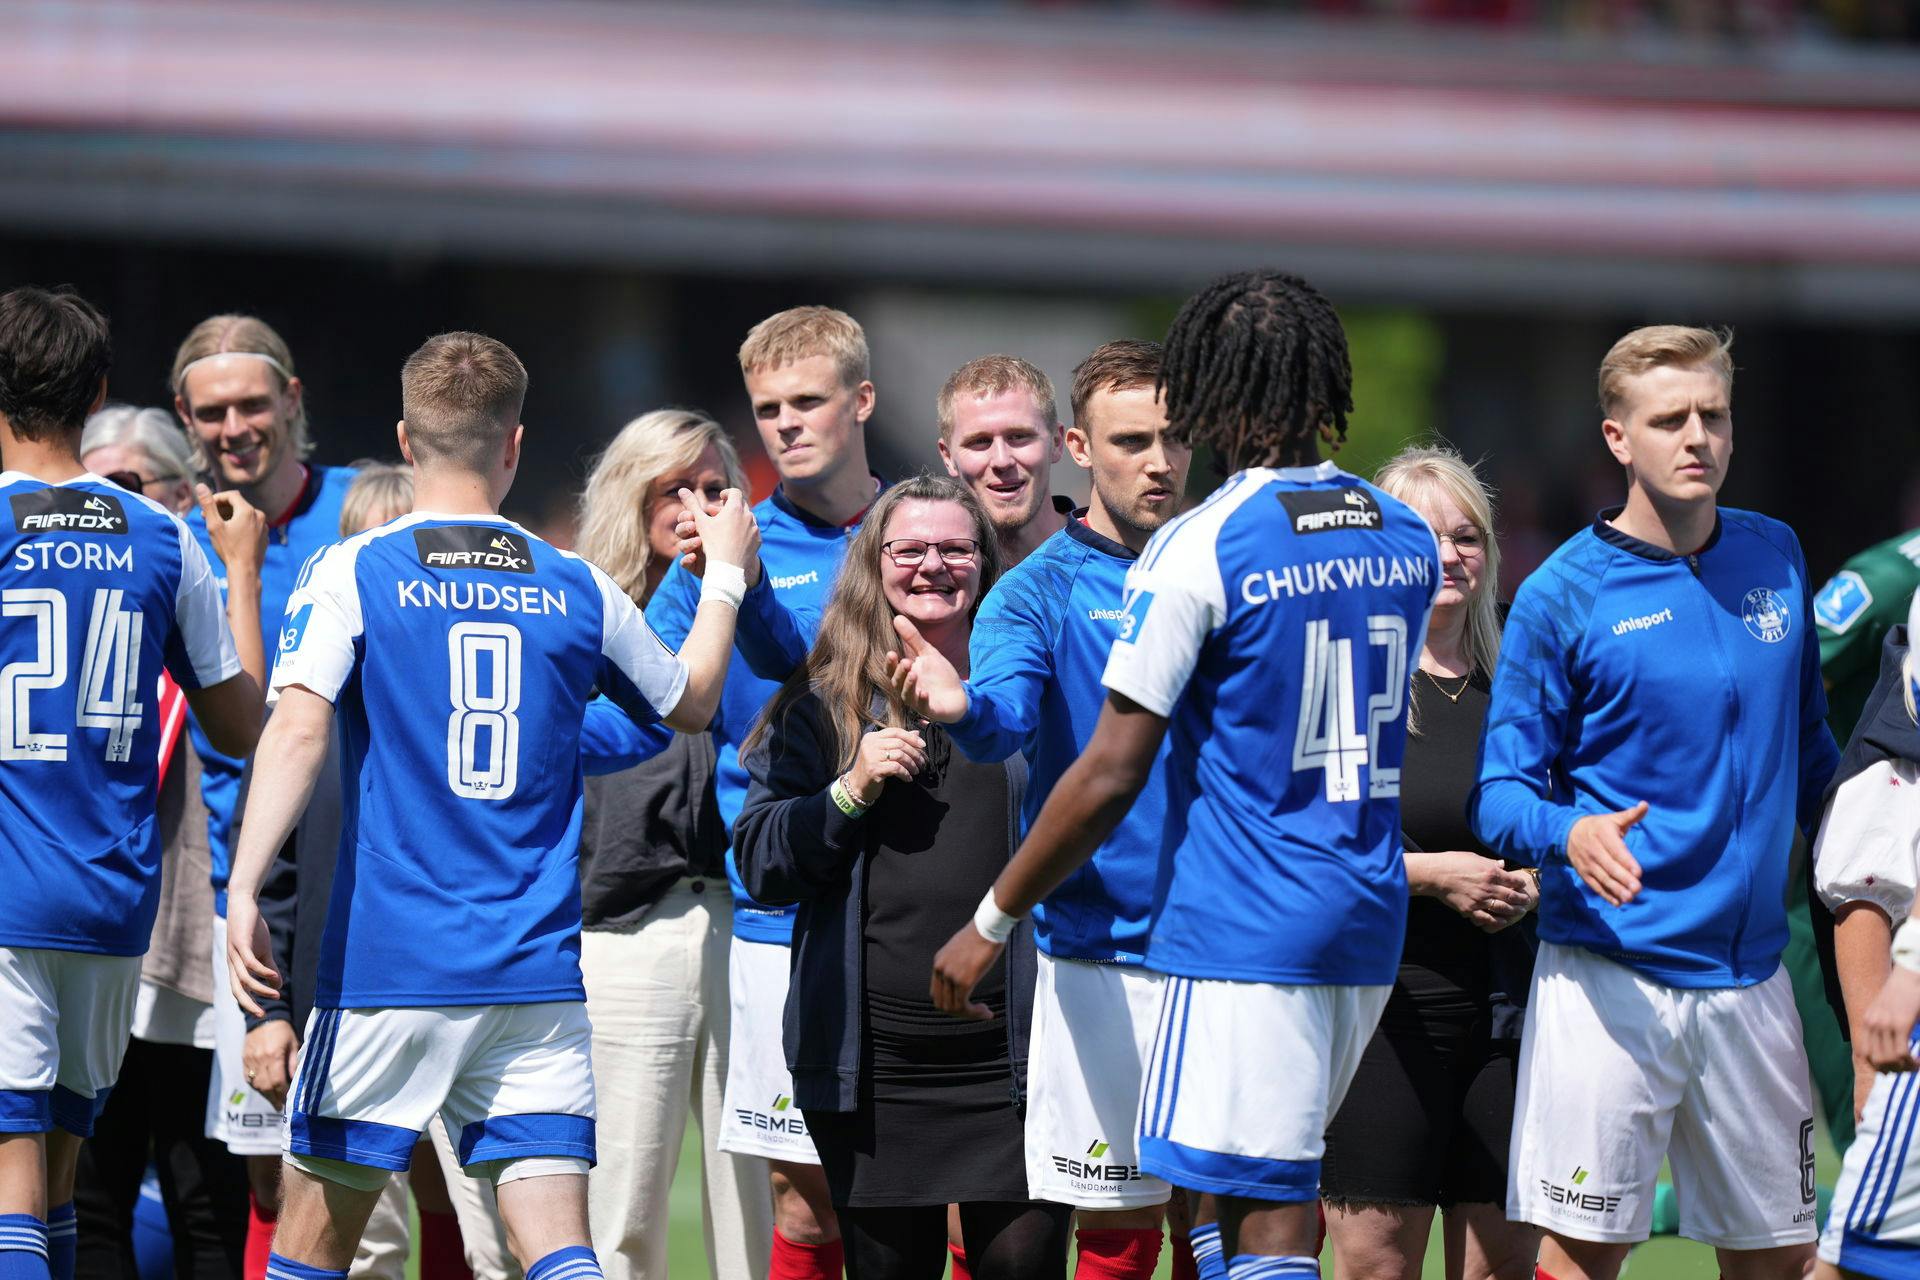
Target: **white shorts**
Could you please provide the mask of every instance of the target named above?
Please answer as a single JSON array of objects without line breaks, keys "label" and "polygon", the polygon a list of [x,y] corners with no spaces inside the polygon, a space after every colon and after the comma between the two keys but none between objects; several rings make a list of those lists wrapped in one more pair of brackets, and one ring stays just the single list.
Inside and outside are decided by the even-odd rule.
[{"label": "white shorts", "polygon": [[1157,1024],[1165,976],[1137,967],[1055,958],[1039,953],[1029,1057],[1025,1142],[1029,1196],[1086,1209],[1113,1211],[1166,1204],[1172,1191],[1168,1183],[1139,1170],[1137,1134],[1141,1084]]},{"label": "white shorts", "polygon": [[213,1004],[199,1001],[143,978],[139,985],[132,1024],[132,1037],[152,1043],[182,1045],[203,1049],[216,1049],[216,1016]]},{"label": "white shorts", "polygon": [[1162,1004],[1139,1105],[1140,1166],[1172,1184],[1203,1192],[1284,1202],[1316,1200],[1326,1125],[1344,1097],[1389,997],[1391,986],[1306,986],[1169,977],[1163,985]]},{"label": "white shorts", "polygon": [[[590,1054],[590,1026],[584,1001],[563,1001],[513,1005],[313,1010],[291,1091],[285,1149],[294,1156],[395,1171],[407,1170],[416,1144],[436,1113],[443,1118],[461,1165],[471,1176],[483,1176],[477,1167],[501,1161],[564,1158],[592,1162],[595,1156],[595,1096]],[[648,1082],[632,1081],[624,1087],[645,1088]]]},{"label": "white shorts", "polygon": [[48,949],[0,947],[0,1133],[40,1133],[55,1127],[86,1138],[118,1077],[128,1042],[142,958]]},{"label": "white shorts", "polygon": [[1582,948],[1542,944],[1538,955],[1519,1065],[1507,1209],[1510,1220],[1526,1221],[1575,1239],[1635,1243],[1649,1237],[1655,1187],[1663,1158],[1670,1161],[1681,1235],[1718,1248],[1744,1250],[1807,1243],[1816,1237],[1811,1085],[1790,980],[1783,967],[1763,983],[1747,988],[1687,989],[1669,987]]},{"label": "white shorts", "polygon": [[[1819,1258],[1844,1270],[1885,1280],[1907,1280],[1920,1273],[1920,1150],[1912,1142],[1920,1116],[1920,1073],[1878,1074],[1852,1145],[1848,1148],[1819,1247]],[[1920,1036],[1914,1037],[1914,1046],[1920,1050]]]},{"label": "white shorts", "polygon": [[731,941],[729,960],[730,1019],[728,1064],[717,1149],[734,1154],[758,1156],[792,1163],[818,1165],[819,1159],[800,1109],[792,1104],[792,1079],[785,1060],[783,1037],[784,1009],[790,982],[791,949],[785,945],[747,941],[735,936]]},{"label": "white shorts", "polygon": [[212,922],[214,1039],[215,1061],[210,1077],[205,1126],[206,1137],[224,1143],[232,1154],[240,1156],[271,1156],[280,1154],[284,1140],[285,1119],[273,1103],[246,1082],[244,1062],[245,1016],[230,988],[226,959],[228,932],[225,918],[216,914]]}]

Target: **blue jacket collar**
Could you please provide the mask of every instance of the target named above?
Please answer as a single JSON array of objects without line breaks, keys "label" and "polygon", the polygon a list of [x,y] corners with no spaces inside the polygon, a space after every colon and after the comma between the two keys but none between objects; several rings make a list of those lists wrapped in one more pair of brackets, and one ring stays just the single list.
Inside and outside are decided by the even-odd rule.
[{"label": "blue jacket collar", "polygon": [[1071,509],[1069,521],[1064,531],[1068,537],[1100,553],[1116,559],[1131,561],[1137,559],[1137,553],[1126,546],[1097,532],[1083,521],[1088,508]]},{"label": "blue jacket collar", "polygon": [[[821,519],[795,505],[785,493],[784,484],[780,484],[771,494],[769,500],[777,509],[797,522],[812,528],[825,530],[845,527]],[[876,485],[875,498],[887,487],[885,481],[876,473],[869,472]]]},{"label": "blue jacket collar", "polygon": [[[1640,558],[1655,562],[1677,561],[1686,557],[1624,533],[1609,522],[1624,511],[1624,504],[1604,509],[1596,515],[1592,525],[1592,532],[1605,543]],[[1715,524],[1707,540],[1694,554],[1701,554],[1715,547],[1722,536],[1723,524],[1720,515],[1716,510]]]}]

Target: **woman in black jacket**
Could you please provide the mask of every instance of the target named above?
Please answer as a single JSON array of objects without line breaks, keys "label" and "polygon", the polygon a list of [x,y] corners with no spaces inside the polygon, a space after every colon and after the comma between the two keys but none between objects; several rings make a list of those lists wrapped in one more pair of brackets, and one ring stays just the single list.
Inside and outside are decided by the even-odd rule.
[{"label": "woman in black jacket", "polygon": [[958,1203],[972,1274],[980,1280],[1063,1274],[1070,1209],[1027,1198],[1022,1129],[1026,1030],[1033,980],[1031,942],[1017,936],[1005,969],[976,993],[997,1015],[984,1023],[949,1019],[932,1005],[925,976],[955,917],[967,914],[1015,849],[1023,770],[1019,756],[1003,764],[972,764],[933,726],[920,725],[889,692],[884,663],[899,613],[964,672],[972,617],[997,568],[994,533],[975,497],[957,482],[923,475],[887,490],[854,538],[807,663],[785,685],[746,744],[752,786],[735,829],[737,859],[750,892],[764,903],[799,903],[784,1039],[796,1097],[818,1150],[840,1219],[851,1280],[936,1279],[946,1264],[946,1205]]}]

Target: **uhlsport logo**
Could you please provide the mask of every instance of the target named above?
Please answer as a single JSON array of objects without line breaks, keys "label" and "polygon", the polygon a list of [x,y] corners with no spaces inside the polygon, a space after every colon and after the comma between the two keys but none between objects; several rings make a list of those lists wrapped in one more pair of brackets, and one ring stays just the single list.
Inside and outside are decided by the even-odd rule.
[{"label": "uhlsport logo", "polygon": [[1590,1220],[1613,1213],[1619,1206],[1622,1198],[1618,1195],[1609,1195],[1583,1190],[1591,1171],[1577,1165],[1565,1184],[1557,1184],[1547,1179],[1540,1179],[1539,1184],[1542,1193],[1550,1203],[1562,1206]]},{"label": "uhlsport logo", "polygon": [[18,532],[83,532],[125,536],[129,530],[124,508],[119,499],[113,496],[54,486],[31,492],[12,495],[10,501]]},{"label": "uhlsport logo", "polygon": [[744,1106],[736,1108],[736,1117],[741,1126],[764,1132],[786,1134],[805,1139],[808,1134],[804,1116],[792,1110],[792,1097],[783,1093],[777,1093],[765,1111]]},{"label": "uhlsport logo", "polygon": [[1742,619],[1749,632],[1765,643],[1778,643],[1789,634],[1791,627],[1791,613],[1785,600],[1770,588],[1760,587],[1749,591],[1742,600]]},{"label": "uhlsport logo", "polygon": [[1110,1144],[1105,1139],[1094,1139],[1081,1155],[1073,1156],[1055,1154],[1050,1157],[1057,1172],[1066,1177],[1076,1189],[1089,1190],[1110,1187],[1114,1184],[1141,1180],[1143,1176],[1137,1165],[1104,1161],[1110,1150]]},{"label": "uhlsport logo", "polygon": [[523,535],[487,526],[442,526],[413,530],[416,548],[422,564],[437,569],[471,569],[528,574],[534,573],[530,544]]}]

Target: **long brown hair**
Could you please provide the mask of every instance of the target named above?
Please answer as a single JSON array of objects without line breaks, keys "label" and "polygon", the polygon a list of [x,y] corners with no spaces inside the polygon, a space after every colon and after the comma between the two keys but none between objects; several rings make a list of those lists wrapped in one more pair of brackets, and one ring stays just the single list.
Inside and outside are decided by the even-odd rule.
[{"label": "long brown hair", "polygon": [[[896,612],[885,596],[880,563],[889,520],[900,504],[911,501],[953,502],[967,511],[980,547],[980,577],[968,616],[970,621],[999,573],[999,549],[990,519],[970,488],[948,477],[921,473],[886,490],[871,508],[850,544],[820,624],[817,638],[804,663],[785,682],[742,743],[742,756],[752,751],[803,696],[812,691],[824,706],[838,772],[851,766],[862,736],[871,728],[905,728],[911,723],[911,714],[888,687],[884,654],[901,646],[891,622]],[[883,717],[876,717],[876,694],[885,700]]]}]

